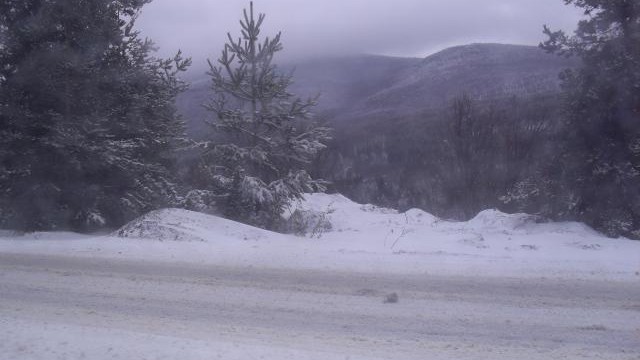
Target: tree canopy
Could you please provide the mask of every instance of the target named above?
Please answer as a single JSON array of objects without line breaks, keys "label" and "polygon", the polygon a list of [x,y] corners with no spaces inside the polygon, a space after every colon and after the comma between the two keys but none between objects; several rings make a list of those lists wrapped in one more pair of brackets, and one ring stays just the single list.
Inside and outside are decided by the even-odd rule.
[{"label": "tree canopy", "polygon": [[2,221],[8,226],[25,230],[69,229],[89,230],[105,226],[117,226],[143,212],[170,201],[176,192],[169,170],[173,162],[173,150],[182,131],[182,125],[173,105],[174,98],[184,87],[176,75],[190,64],[179,54],[169,61],[151,57],[154,45],[148,40],[141,39],[134,26],[138,11],[149,0],[0,0],[0,105],[0,202]]},{"label": "tree canopy", "polygon": [[567,113],[567,140],[560,155],[567,189],[573,189],[575,201],[571,210],[581,219],[612,235],[631,235],[640,228],[640,136],[640,3],[635,0],[565,0],[566,4],[576,6],[584,10],[586,19],[579,22],[574,35],[570,36],[561,31],[553,31],[546,27],[544,31],[548,39],[540,46],[547,51],[567,56],[576,56],[582,59],[582,67],[577,70],[563,72],[562,77]]}]

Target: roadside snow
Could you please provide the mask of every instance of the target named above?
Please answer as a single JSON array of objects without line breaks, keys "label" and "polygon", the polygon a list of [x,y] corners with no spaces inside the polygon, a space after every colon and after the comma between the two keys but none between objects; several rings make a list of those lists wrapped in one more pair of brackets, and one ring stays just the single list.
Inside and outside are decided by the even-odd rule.
[{"label": "roadside snow", "polygon": [[143,238],[164,241],[199,241],[206,242],[214,237],[234,238],[244,240],[257,240],[272,237],[277,234],[264,230],[210,215],[181,209],[163,209],[154,211],[131,222],[115,232],[114,236],[125,238]]},{"label": "roadside snow", "polygon": [[294,208],[319,213],[332,224],[332,229],[319,231],[305,237],[277,234],[213,216],[179,209],[166,209],[153,212],[129,224],[110,236],[93,237],[64,233],[40,233],[16,236],[6,232],[0,234],[0,253],[57,254],[70,256],[118,258],[274,268],[326,269],[374,273],[426,274],[515,277],[541,277],[640,281],[640,241],[606,238],[581,223],[537,223],[536,218],[525,214],[505,214],[495,210],[484,211],[468,222],[452,222],[439,219],[423,211],[415,209],[402,213],[389,209],[355,203],[340,195],[310,194]]}]

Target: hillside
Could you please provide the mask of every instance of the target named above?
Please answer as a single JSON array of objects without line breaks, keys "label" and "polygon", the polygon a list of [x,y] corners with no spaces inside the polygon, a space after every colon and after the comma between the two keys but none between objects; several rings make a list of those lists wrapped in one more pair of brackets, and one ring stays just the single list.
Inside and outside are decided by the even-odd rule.
[{"label": "hillside", "polygon": [[[401,73],[405,73],[422,60],[415,58],[403,58],[367,55],[339,57],[309,60],[297,63],[284,63],[279,66],[280,70],[285,73],[294,72],[293,83],[290,89],[292,93],[304,98],[319,96],[319,104],[316,110],[318,115],[330,120],[334,114],[340,113],[357,103],[361,103],[370,96],[374,96],[380,89],[384,89],[398,77]],[[208,78],[204,75],[198,77],[191,74],[191,87],[178,98],[178,107],[187,122],[188,129],[192,136],[199,137],[207,133],[208,129],[203,121],[210,116],[202,106],[211,95]],[[204,74],[206,69],[199,72]]]},{"label": "hillside", "polygon": [[559,91],[558,75],[562,70],[575,65],[575,61],[548,54],[536,47],[515,45],[491,44],[474,44],[449,48],[426,58],[416,65],[404,71],[388,86],[365,100],[364,108],[390,111],[394,113],[413,113],[421,109],[447,107],[452,98],[464,93],[468,94],[474,100],[482,101],[502,99],[514,96],[525,97],[540,95]]},{"label": "hillside", "polygon": [[[292,92],[303,97],[320,95],[318,110],[320,117],[335,124],[352,123],[357,119],[369,119],[382,116],[409,115],[446,107],[455,96],[465,93],[475,100],[488,101],[516,96],[525,97],[553,93],[559,90],[558,74],[564,69],[575,66],[576,61],[547,54],[536,47],[529,46],[494,44],[474,44],[452,47],[422,59],[366,55],[308,60],[303,62],[282,64],[281,69],[285,72],[294,71],[294,83],[291,88]],[[204,76],[195,78],[189,90],[182,95],[178,102],[179,109],[187,121],[190,132],[200,137],[206,128],[203,122],[209,115],[202,107],[210,94],[208,79]]]}]

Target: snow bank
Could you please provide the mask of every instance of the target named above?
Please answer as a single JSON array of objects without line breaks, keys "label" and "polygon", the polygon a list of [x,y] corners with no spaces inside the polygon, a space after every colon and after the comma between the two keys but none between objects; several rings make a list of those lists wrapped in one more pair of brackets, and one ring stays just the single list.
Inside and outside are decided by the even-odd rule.
[{"label": "snow bank", "polygon": [[438,218],[420,209],[412,209],[402,214],[395,210],[379,207],[370,204],[360,205],[339,194],[308,194],[303,201],[296,204],[294,208],[319,213],[324,213],[332,223],[334,232],[354,231],[359,232],[376,228],[386,228],[401,227],[418,231],[426,235],[435,233],[468,232],[514,234],[530,234],[551,232],[555,233],[559,232],[590,237],[602,237],[586,225],[578,223],[543,223],[539,217],[526,214],[506,214],[494,209],[482,211],[472,219],[466,222],[447,221]]},{"label": "snow bank", "polygon": [[391,225],[431,225],[439,220],[432,215],[418,209],[411,209],[404,214],[392,209],[384,208],[369,204],[358,204],[339,194],[318,194],[307,194],[303,201],[296,203],[293,208],[318,213],[324,213],[332,225],[332,232],[341,232],[348,231],[359,232],[369,230],[376,227],[388,227]]},{"label": "snow bank", "polygon": [[500,231],[511,231],[521,229],[528,225],[535,224],[539,219],[534,216],[526,214],[506,214],[494,209],[486,210],[481,212],[468,222],[468,225],[472,228]]},{"label": "snow bank", "polygon": [[276,234],[219,217],[182,209],[163,209],[151,212],[129,223],[117,231],[112,235],[124,238],[144,238],[165,241],[202,241],[202,242],[225,239],[259,240]]},{"label": "snow bank", "polygon": [[248,266],[295,269],[328,269],[338,271],[377,272],[477,276],[589,278],[640,281],[640,241],[607,238],[580,223],[540,223],[537,218],[524,214],[505,214],[495,210],[484,211],[468,222],[444,221],[416,208],[403,213],[371,205],[357,204],[340,195],[310,194],[290,208],[290,213],[300,210],[322,215],[309,219],[330,222],[331,227],[323,226],[304,237],[274,233],[210,215],[179,209],[168,209],[152,212],[132,222],[110,236],[94,237],[55,233],[20,236],[0,233],[0,252],[47,254],[138,259],[153,261],[190,262],[230,266]]}]

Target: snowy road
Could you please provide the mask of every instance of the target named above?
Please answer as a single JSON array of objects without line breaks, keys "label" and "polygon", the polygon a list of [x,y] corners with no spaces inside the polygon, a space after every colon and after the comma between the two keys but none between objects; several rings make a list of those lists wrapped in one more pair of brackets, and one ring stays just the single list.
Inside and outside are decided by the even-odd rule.
[{"label": "snowy road", "polygon": [[[487,278],[343,273],[327,271],[238,268],[201,265],[0,253],[0,359],[398,359],[640,359],[640,286],[630,283],[567,280]],[[385,296],[397,292],[398,303],[384,303]]]}]

